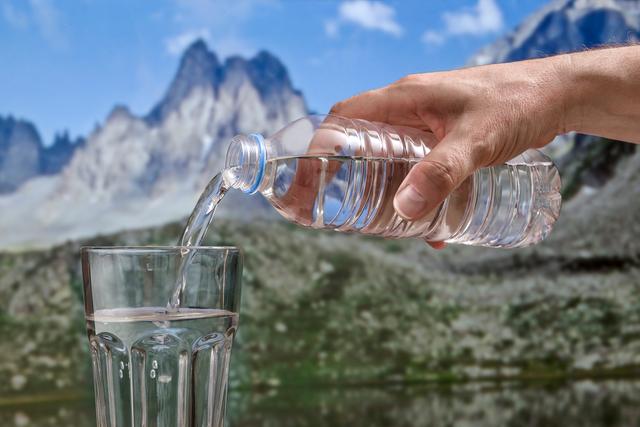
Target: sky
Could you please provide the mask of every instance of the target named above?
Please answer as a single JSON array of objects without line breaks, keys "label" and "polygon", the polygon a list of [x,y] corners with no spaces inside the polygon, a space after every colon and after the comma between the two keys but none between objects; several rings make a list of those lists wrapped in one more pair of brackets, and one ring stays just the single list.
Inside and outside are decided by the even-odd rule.
[{"label": "sky", "polygon": [[411,73],[451,69],[463,66],[473,53],[511,30],[526,17],[544,4],[543,0],[149,0],[0,0],[0,115],[11,115],[33,121],[48,145],[56,132],[67,130],[72,136],[86,135],[102,121],[115,105],[126,105],[136,114],[146,114],[165,92],[176,70],[182,50],[193,40],[201,38],[222,58],[236,54],[249,57],[264,48],[279,57],[288,69],[294,86],[302,91],[312,112],[326,112],[336,102],[359,92],[385,85]]}]

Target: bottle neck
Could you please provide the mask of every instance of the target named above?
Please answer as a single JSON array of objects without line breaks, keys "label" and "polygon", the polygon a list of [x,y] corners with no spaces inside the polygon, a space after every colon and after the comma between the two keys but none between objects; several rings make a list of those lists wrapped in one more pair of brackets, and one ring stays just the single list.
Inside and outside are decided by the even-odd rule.
[{"label": "bottle neck", "polygon": [[264,173],[266,162],[266,151],[264,139],[260,134],[241,135],[237,135],[232,139],[227,151],[225,166],[225,172],[231,176],[231,187],[239,189],[248,194],[253,194],[257,192],[260,186]]}]

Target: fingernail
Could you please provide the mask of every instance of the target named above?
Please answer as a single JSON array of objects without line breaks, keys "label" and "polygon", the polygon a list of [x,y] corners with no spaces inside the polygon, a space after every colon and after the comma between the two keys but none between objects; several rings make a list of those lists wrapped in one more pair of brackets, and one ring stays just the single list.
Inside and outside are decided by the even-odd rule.
[{"label": "fingernail", "polygon": [[406,219],[415,219],[418,215],[424,211],[427,201],[412,185],[406,185],[405,187],[399,190],[394,199],[393,204],[395,209],[399,215]]}]

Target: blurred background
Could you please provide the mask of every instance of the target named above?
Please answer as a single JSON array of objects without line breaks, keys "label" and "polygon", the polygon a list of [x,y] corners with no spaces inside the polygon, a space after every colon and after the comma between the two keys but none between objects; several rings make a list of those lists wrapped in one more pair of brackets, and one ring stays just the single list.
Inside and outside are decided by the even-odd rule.
[{"label": "blurred background", "polygon": [[[216,0],[108,1],[1,0],[0,11],[0,426],[95,426],[88,347],[84,329],[79,251],[80,245],[174,244],[201,189],[221,167],[227,142],[235,133],[270,133],[308,112],[327,112],[333,103],[356,93],[387,84],[408,74],[538,57],[606,45],[634,43],[640,39],[640,0],[514,0],[390,1],[368,0]],[[640,225],[636,220],[640,205],[640,156],[633,145],[581,135],[565,135],[546,148],[562,170],[564,200],[563,213],[550,239],[535,248],[510,251],[452,247],[438,253],[415,241],[389,241],[301,229],[281,221],[261,199],[230,194],[207,240],[211,244],[236,244],[245,250],[241,323],[232,364],[229,424],[233,426],[640,426]]]}]

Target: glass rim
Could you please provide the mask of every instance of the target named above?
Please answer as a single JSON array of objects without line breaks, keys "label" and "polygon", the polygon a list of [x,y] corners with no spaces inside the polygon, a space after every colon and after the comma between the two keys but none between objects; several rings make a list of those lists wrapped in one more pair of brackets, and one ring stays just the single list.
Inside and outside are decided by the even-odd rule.
[{"label": "glass rim", "polygon": [[152,245],[148,246],[82,246],[80,249],[82,253],[99,252],[111,253],[120,252],[124,252],[137,253],[141,254],[147,252],[164,252],[168,253],[173,252],[181,252],[184,250],[194,250],[200,252],[213,252],[228,251],[240,253],[241,249],[235,246],[185,246],[173,245],[167,246]]}]

